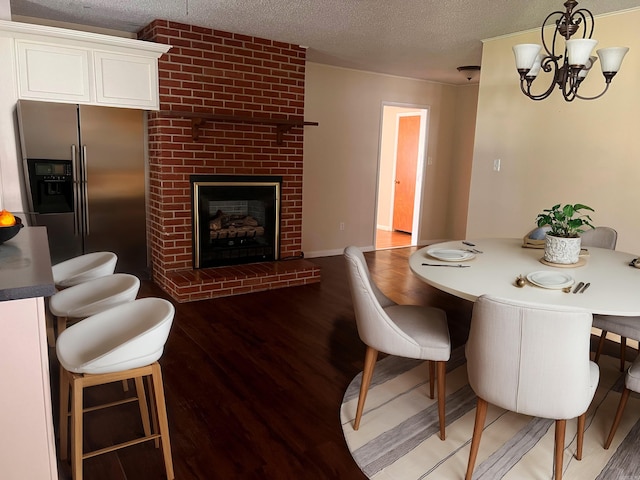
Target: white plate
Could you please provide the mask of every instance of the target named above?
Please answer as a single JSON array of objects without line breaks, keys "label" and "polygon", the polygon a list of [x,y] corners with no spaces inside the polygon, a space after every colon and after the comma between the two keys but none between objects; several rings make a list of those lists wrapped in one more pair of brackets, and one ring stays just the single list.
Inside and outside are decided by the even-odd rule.
[{"label": "white plate", "polygon": [[561,289],[573,285],[574,281],[573,277],[565,273],[550,271],[537,271],[528,274],[527,279],[533,284],[542,288],[555,289]]},{"label": "white plate", "polygon": [[469,260],[475,257],[475,253],[464,250],[456,249],[427,249],[427,254],[434,258],[442,261],[446,261],[457,262]]}]

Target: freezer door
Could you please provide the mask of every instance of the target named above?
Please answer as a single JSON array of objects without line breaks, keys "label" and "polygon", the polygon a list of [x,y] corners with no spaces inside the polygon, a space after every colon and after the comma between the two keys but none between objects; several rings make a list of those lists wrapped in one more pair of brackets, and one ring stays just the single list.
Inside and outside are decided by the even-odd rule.
[{"label": "freezer door", "polygon": [[77,105],[59,103],[19,100],[17,109],[20,127],[20,135],[23,158],[58,160],[72,160],[72,146],[78,146]]},{"label": "freezer door", "polygon": [[144,111],[138,110],[80,105],[80,125],[81,151],[86,173],[87,210],[85,242],[85,252],[105,250],[112,251],[118,255],[117,270],[144,276],[147,266],[145,180],[145,150]]},{"label": "freezer door", "polygon": [[[79,229],[81,200],[78,195],[79,187],[78,169],[79,165],[78,151],[79,135],[77,115],[77,105],[60,103],[18,100],[17,109],[23,167],[24,183],[29,203],[29,220],[31,225],[47,227],[49,245],[53,264],[83,253],[83,240],[82,233]],[[28,159],[55,160],[63,160],[72,161],[73,178],[73,202],[74,212],[61,214],[49,214],[41,215],[35,214],[29,171]]]}]

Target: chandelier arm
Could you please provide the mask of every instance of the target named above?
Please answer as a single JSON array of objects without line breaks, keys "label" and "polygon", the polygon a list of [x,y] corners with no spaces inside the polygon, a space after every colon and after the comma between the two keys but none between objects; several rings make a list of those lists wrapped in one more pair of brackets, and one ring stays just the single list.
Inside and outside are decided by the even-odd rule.
[{"label": "chandelier arm", "polygon": [[587,97],[581,96],[576,93],[576,97],[583,100],[592,100],[597,99],[603,96],[607,91],[610,85],[610,82],[607,82],[603,91],[599,94],[595,96],[591,97]]},{"label": "chandelier arm", "polygon": [[[586,38],[591,39],[593,34],[594,26],[594,18],[591,12],[586,9],[582,8],[572,13],[571,19],[573,22],[574,17],[581,17],[583,25],[583,30],[584,30],[582,38]],[[590,27],[587,36],[587,26],[588,22]]]},{"label": "chandelier arm", "polygon": [[[556,36],[558,32],[557,24],[560,20],[565,14],[565,12],[555,11],[548,15],[545,19],[542,25],[541,32],[541,39],[543,47],[549,56],[550,55],[555,56],[555,50]],[[545,29],[550,18],[557,15],[561,18],[553,22],[556,26],[554,29],[553,39],[552,40],[551,49],[549,49],[545,40]]]}]

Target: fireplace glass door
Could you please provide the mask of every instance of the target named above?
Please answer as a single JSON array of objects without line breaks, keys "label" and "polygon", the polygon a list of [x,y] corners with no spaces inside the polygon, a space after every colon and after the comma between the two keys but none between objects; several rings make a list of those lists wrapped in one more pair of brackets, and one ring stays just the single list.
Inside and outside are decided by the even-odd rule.
[{"label": "fireplace glass door", "polygon": [[249,176],[228,176],[206,175],[192,177],[193,214],[194,268],[204,268],[278,260],[279,256],[279,222],[281,177]]}]

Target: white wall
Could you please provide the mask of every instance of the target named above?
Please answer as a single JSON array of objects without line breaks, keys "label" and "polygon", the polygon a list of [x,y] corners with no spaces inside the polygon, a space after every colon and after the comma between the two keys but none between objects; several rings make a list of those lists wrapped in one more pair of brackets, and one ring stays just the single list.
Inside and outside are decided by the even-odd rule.
[{"label": "white wall", "polygon": [[[373,249],[376,220],[375,213],[379,147],[383,102],[420,105],[429,108],[429,133],[427,154],[434,163],[426,168],[422,211],[423,215],[419,235],[421,243],[465,234],[466,202],[463,207],[464,217],[453,215],[451,196],[468,194],[455,186],[460,183],[468,185],[470,169],[460,168],[460,164],[470,164],[470,148],[465,160],[464,153],[453,142],[464,137],[473,139],[473,127],[463,134],[461,130],[469,126],[457,116],[461,113],[475,117],[475,95],[459,95],[460,91],[475,91],[474,87],[461,87],[308,63],[306,75],[305,108],[306,120],[319,122],[319,126],[305,128],[303,206],[303,251],[307,257],[341,254],[345,246],[354,245],[367,249]],[[340,222],[345,222],[345,231],[339,231]]]},{"label": "white wall", "polygon": [[[483,50],[482,77],[480,83],[467,234],[470,238],[503,236],[521,237],[534,227],[537,213],[557,203],[584,203],[597,210],[592,217],[595,224],[612,226],[619,232],[618,249],[639,253],[640,226],[636,209],[640,202],[639,180],[640,176],[640,92],[637,79],[640,72],[640,37],[636,31],[640,20],[640,9],[622,13],[596,18],[594,37],[600,41],[598,47],[625,45],[631,48],[608,92],[598,100],[565,102],[557,90],[546,100],[536,102],[525,97],[520,91],[511,48],[516,43],[539,43],[539,30],[485,41]],[[604,83],[598,63],[585,82],[583,95],[599,93]],[[500,172],[493,171],[493,160],[501,158],[502,168]]]}]

